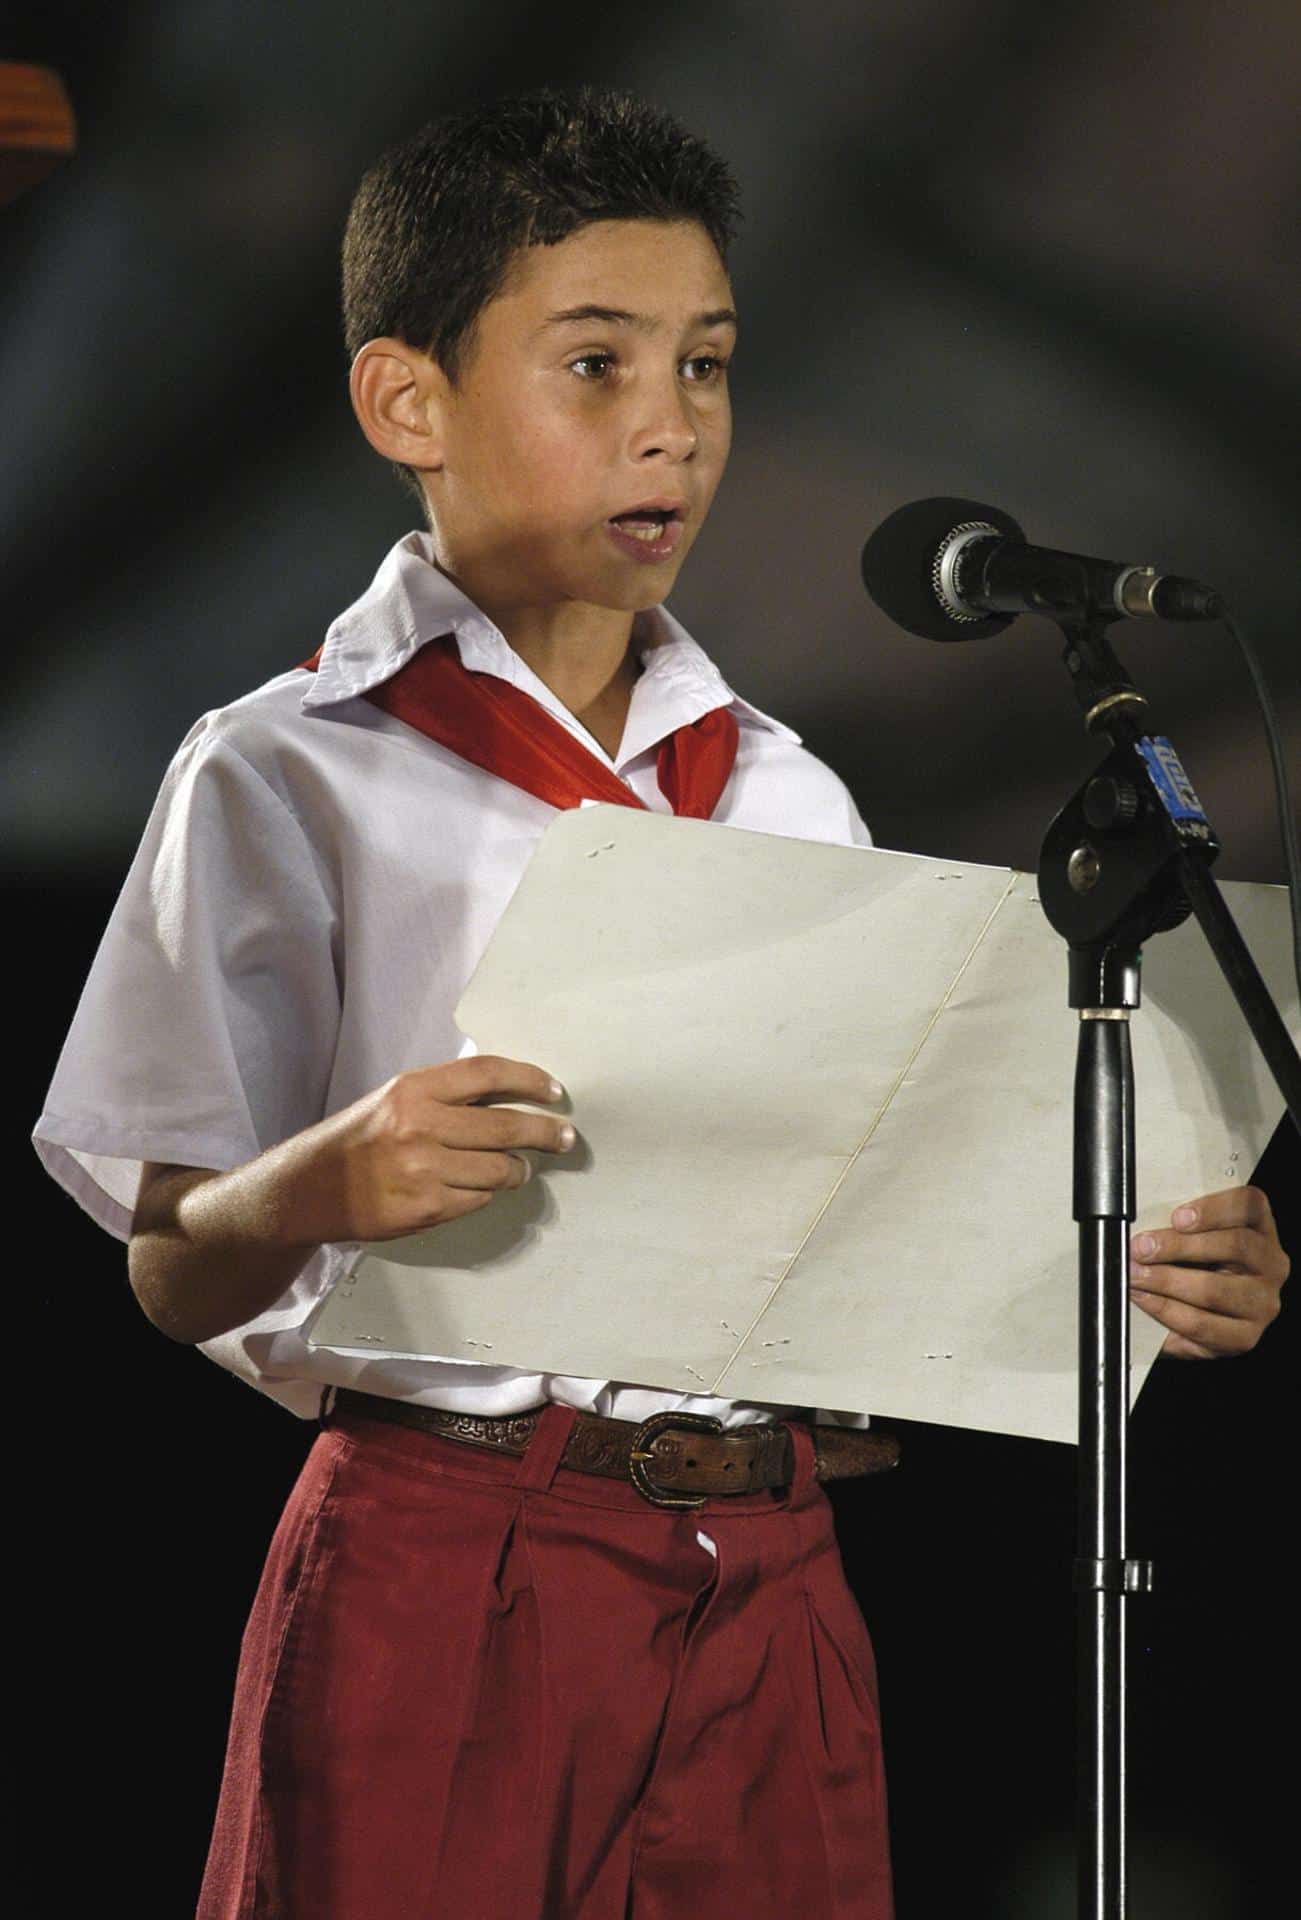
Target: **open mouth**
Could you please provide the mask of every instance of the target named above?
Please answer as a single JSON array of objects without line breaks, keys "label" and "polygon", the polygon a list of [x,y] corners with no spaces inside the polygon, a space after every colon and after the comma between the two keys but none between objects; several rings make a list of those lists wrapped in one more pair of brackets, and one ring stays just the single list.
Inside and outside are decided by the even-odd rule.
[{"label": "open mouth", "polygon": [[662,540],[669,525],[681,524],[682,514],[680,508],[662,509],[639,508],[610,518],[609,524],[626,532],[648,544],[654,544]]},{"label": "open mouth", "polygon": [[606,523],[610,539],[625,556],[641,562],[652,563],[667,561],[675,553],[683,534],[686,514],[685,503],[662,497],[610,517]]},{"label": "open mouth", "polygon": [[681,508],[664,509],[642,507],[610,518],[606,523],[608,535],[618,550],[634,561],[652,563],[667,561],[676,551],[684,531],[684,514]]}]

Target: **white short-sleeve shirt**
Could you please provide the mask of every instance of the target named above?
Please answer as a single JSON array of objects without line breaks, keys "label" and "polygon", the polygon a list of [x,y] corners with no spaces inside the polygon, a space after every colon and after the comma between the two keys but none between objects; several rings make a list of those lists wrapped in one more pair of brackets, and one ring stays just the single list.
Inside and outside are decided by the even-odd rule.
[{"label": "white short-sleeve shirt", "polygon": [[[77,1006],[33,1140],[46,1169],[112,1234],[128,1239],[142,1161],[232,1169],[407,1069],[439,1063],[470,1050],[452,1012],[555,809],[454,754],[362,698],[436,635],[454,634],[464,665],[521,687],[655,811],[671,811],[656,782],[656,746],[678,727],[728,705],[740,727],[736,765],[713,818],[728,825],[848,845],[872,844],[845,785],[790,730],[740,699],[665,607],[635,616],[634,635],[642,660],[619,753],[612,761],[476,606],[436,567],[429,534],[410,532],[389,551],[369,589],[330,626],[317,673],[292,669],[195,723],[171,762]],[[376,1360],[309,1349],[301,1328],[356,1249],[324,1246],[270,1309],[200,1350],[302,1418],[315,1418],[328,1383],[459,1411],[503,1415],[551,1400],[626,1420],[684,1408],[717,1415],[727,1427],[778,1417],[792,1409],[530,1371],[524,1352],[511,1367],[445,1359]],[[816,1412],[819,1417],[866,1425],[866,1414]]]}]

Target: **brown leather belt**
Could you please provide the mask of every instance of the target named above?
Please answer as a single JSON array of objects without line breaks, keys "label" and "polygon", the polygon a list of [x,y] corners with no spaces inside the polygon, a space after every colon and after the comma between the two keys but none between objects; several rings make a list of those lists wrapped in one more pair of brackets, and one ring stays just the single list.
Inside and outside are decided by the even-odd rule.
[{"label": "brown leather belt", "polygon": [[[649,1502],[664,1507],[695,1508],[708,1498],[788,1485],[793,1477],[793,1448],[788,1430],[777,1423],[724,1430],[717,1418],[686,1412],[662,1412],[639,1424],[580,1412],[559,1464],[575,1470],[630,1481]],[[364,1416],[410,1426],[443,1438],[514,1455],[524,1454],[536,1428],[541,1408],[517,1415],[495,1417],[448,1412],[341,1387],[335,1391],[334,1407]],[[884,1471],[897,1463],[901,1447],[897,1436],[879,1431],[813,1425],[816,1479],[820,1482]]]}]

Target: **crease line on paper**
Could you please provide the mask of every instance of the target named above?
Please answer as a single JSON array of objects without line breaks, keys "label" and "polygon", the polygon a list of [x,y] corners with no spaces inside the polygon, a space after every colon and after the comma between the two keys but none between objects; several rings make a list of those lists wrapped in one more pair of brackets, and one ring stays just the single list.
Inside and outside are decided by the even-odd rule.
[{"label": "crease line on paper", "polygon": [[1020,876],[1019,870],[1012,870],[1005,887],[982,924],[969,950],[859,1143],[850,1155],[769,1293],[714,1382],[711,1393],[718,1396],[728,1374],[736,1364],[835,1198],[861,1154],[870,1141],[961,982],[995,918],[1002,908]]}]

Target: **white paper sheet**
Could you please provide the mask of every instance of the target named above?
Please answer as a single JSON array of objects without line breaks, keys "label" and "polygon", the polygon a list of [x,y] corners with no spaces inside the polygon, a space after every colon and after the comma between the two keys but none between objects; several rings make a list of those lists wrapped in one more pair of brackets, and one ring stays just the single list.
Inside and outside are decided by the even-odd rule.
[{"label": "white paper sheet", "polygon": [[[366,1249],[308,1326],[309,1344],[353,1352],[451,1357],[764,1401],[837,1407],[1072,1442],[1075,1438],[1076,1230],[1071,1218],[1071,1106],[1078,1019],[1066,1004],[1066,949],[1037,906],[1033,875],[889,852],[835,847],[598,805],[560,815],[545,835],[456,1012],[480,1049],[539,1063],[567,1086],[581,1144],[562,1160],[536,1155],[539,1177],[468,1219]],[[1139,1153],[1137,1226],[1164,1224],[1178,1201],[1249,1178],[1283,1105],[1194,923],[1149,943],[1133,1032]],[[1283,888],[1226,884],[1223,892],[1292,1031],[1298,1026]],[[1133,1311],[1131,1390],[1135,1395],[1165,1333]]]}]

